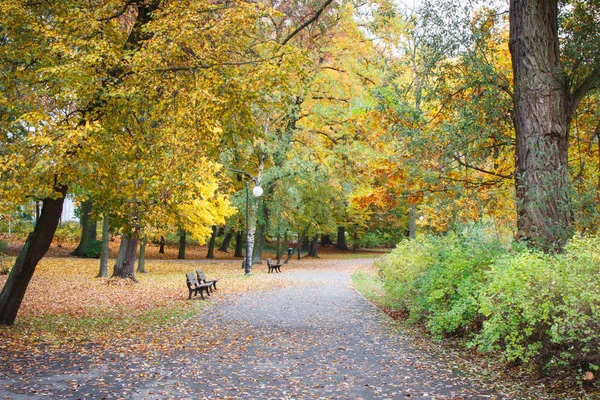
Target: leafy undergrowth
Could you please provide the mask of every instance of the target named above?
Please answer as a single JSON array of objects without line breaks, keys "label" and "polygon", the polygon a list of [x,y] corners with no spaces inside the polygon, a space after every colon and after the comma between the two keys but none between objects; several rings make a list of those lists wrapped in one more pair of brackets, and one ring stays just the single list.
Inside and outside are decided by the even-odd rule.
[{"label": "leafy undergrowth", "polygon": [[439,340],[431,335],[424,325],[420,324],[408,323],[409,316],[407,312],[398,308],[396,303],[386,293],[384,289],[384,283],[380,276],[378,267],[374,265],[367,265],[357,269],[352,276],[354,288],[366,298],[400,323],[401,329],[409,336],[415,345],[429,352],[459,365],[462,370],[469,371],[475,376],[479,376],[488,384],[511,398],[534,399],[600,399],[600,392],[598,388],[586,387],[574,381],[570,375],[555,375],[551,377],[541,377],[529,369],[512,365],[508,365],[498,356],[484,355],[474,349],[465,348],[458,339],[449,337]]},{"label": "leafy undergrowth", "polygon": [[[138,284],[128,280],[118,280],[94,277],[98,271],[98,260],[66,258],[49,258],[41,261],[30,283],[14,326],[0,328],[0,349],[31,351],[41,351],[40,343],[46,346],[78,346],[84,343],[101,344],[109,342],[113,345],[120,339],[127,340],[145,337],[151,330],[176,324],[191,317],[210,304],[196,297],[189,301],[184,274],[199,269],[203,269],[209,278],[220,278],[215,297],[252,290],[262,290],[287,284],[259,268],[253,269],[253,275],[246,277],[241,270],[239,261],[213,263],[186,261],[182,262],[172,261],[149,260],[146,265],[147,274],[137,274]],[[4,285],[7,276],[1,276],[0,286]]]}]

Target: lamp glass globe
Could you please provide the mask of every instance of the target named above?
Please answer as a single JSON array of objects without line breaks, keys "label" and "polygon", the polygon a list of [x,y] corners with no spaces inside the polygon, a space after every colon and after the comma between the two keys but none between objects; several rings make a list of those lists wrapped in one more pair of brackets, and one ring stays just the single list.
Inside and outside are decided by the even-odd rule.
[{"label": "lamp glass globe", "polygon": [[263,190],[261,186],[255,186],[252,191],[252,192],[255,197],[259,197],[262,196],[263,192]]}]

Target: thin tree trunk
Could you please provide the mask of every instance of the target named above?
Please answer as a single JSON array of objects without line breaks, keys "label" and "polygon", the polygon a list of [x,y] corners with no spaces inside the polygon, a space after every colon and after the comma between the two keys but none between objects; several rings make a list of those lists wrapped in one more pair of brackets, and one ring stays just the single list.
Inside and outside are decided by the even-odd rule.
[{"label": "thin tree trunk", "polygon": [[80,241],[78,245],[72,254],[79,257],[86,257],[87,253],[86,251],[90,241],[90,220],[92,209],[92,201],[88,200],[83,202],[81,206],[81,217],[80,221],[81,229],[81,234]]},{"label": "thin tree trunk", "polygon": [[212,233],[208,246],[208,250],[206,258],[209,259],[214,259],[214,253],[216,238],[218,230],[218,228],[215,224],[212,228]]},{"label": "thin tree trunk", "polygon": [[177,259],[185,259],[186,241],[186,231],[182,229],[179,233],[180,238],[179,243],[178,255]]},{"label": "thin tree trunk", "polygon": [[109,246],[109,219],[108,215],[104,215],[103,221],[102,232],[102,247],[100,261],[100,268],[99,273],[97,277],[108,277],[108,268]]},{"label": "thin tree trunk", "polygon": [[304,233],[299,236],[298,241],[298,242],[290,254],[289,253],[283,264],[287,264],[296,252],[298,252],[298,259],[299,261],[301,257],[300,254],[300,247],[302,244],[303,238],[306,237],[310,225],[305,229]]},{"label": "thin tree trunk", "polygon": [[146,273],[145,266],[145,256],[147,239],[145,237],[140,240],[140,251],[137,270],[138,273]]},{"label": "thin tree trunk", "polygon": [[310,257],[319,258],[318,253],[318,241],[319,237],[318,234],[315,234],[310,243],[310,246],[308,256]]},{"label": "thin tree trunk", "polygon": [[338,229],[336,245],[337,249],[342,250],[348,250],[345,237],[345,227],[339,225]]},{"label": "thin tree trunk", "polygon": [[6,282],[0,295],[0,325],[12,325],[14,322],[29,283],[32,277],[39,260],[42,258],[49,248],[60,220],[65,196],[68,188],[64,186],[56,189],[60,193],[61,197],[56,199],[48,198],[44,199],[40,217],[32,233],[30,233],[23,248],[19,254],[11,270]]},{"label": "thin tree trunk", "polygon": [[223,241],[220,246],[218,250],[224,252],[228,252],[228,249],[230,244],[233,237],[233,234],[231,230],[229,230],[225,235]]},{"label": "thin tree trunk", "polygon": [[281,238],[280,234],[277,234],[276,245],[276,254],[277,264],[280,264],[281,262],[282,255],[281,242]]},{"label": "thin tree trunk", "polygon": [[410,204],[409,209],[409,236],[412,240],[416,238],[416,207],[414,204]]},{"label": "thin tree trunk", "polygon": [[165,240],[163,236],[161,234],[159,244],[159,254],[164,254],[165,252],[164,248],[165,244]]},{"label": "thin tree trunk", "polygon": [[265,231],[265,227],[262,223],[258,225],[256,232],[254,245],[253,252],[253,257],[252,261],[253,265],[262,264],[262,255],[266,238]]},{"label": "thin tree trunk", "polygon": [[237,233],[236,231],[236,241],[235,248],[234,257],[244,257],[243,253],[244,241],[243,233],[242,231],[238,231]]},{"label": "thin tree trunk", "polygon": [[516,134],[516,182],[518,239],[527,241],[530,245],[548,252],[560,251],[573,233],[573,216],[570,195],[568,161],[568,136],[571,116],[569,111],[572,107],[567,82],[560,64],[557,8],[557,1],[510,0],[510,49],[512,58],[514,81],[514,122]]}]

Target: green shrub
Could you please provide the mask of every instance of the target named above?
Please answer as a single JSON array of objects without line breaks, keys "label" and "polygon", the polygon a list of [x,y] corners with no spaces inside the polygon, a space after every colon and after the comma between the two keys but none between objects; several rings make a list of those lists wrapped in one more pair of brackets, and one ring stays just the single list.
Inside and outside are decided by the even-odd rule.
[{"label": "green shrub", "polygon": [[408,311],[410,320],[415,322],[421,319],[423,314],[423,309],[421,303],[422,294],[415,284],[435,262],[433,246],[429,237],[415,240],[405,240],[399,243],[395,249],[385,257],[378,259],[376,263],[384,282],[384,288],[390,299],[396,302],[395,307]]},{"label": "green shrub", "polygon": [[86,246],[85,253],[87,258],[99,258],[101,254],[102,248],[102,241],[94,240],[90,240],[87,247]]},{"label": "green shrub", "polygon": [[6,253],[7,247],[8,249],[8,244],[4,241],[0,240],[0,253]]},{"label": "green shrub", "polygon": [[567,246],[564,254],[553,256],[526,251],[498,260],[489,272],[487,283],[480,294],[480,310],[486,318],[483,329],[474,342],[482,351],[500,351],[508,361],[533,362],[539,367],[550,367],[570,364],[588,367],[598,358],[600,339],[600,254],[600,239],[575,236]]},{"label": "green shrub", "polygon": [[512,362],[532,363],[539,367],[564,366],[568,365],[596,369],[600,352],[600,238],[575,236],[566,247],[563,255],[550,255],[534,252],[518,246],[509,247],[509,242],[498,237],[487,226],[479,224],[465,227],[461,232],[440,237],[429,236],[401,242],[393,252],[378,262],[386,293],[394,302],[394,306],[408,311],[410,322],[422,321],[435,336],[470,333],[469,343],[482,351],[502,354],[505,359]]},{"label": "green shrub", "polygon": [[355,244],[360,247],[367,248],[373,248],[379,245],[381,241],[380,240],[380,236],[375,233],[366,233],[359,238],[361,239],[356,240]]},{"label": "green shrub", "polygon": [[479,290],[485,279],[485,273],[494,259],[506,253],[509,242],[500,240],[493,230],[483,224],[466,225],[459,233],[451,233],[445,236],[429,236],[415,240],[405,240],[380,265],[388,293],[397,299],[399,307],[408,310],[411,321],[424,321],[431,332],[438,337],[444,334],[463,334],[476,331],[480,328],[481,322],[477,300]]}]

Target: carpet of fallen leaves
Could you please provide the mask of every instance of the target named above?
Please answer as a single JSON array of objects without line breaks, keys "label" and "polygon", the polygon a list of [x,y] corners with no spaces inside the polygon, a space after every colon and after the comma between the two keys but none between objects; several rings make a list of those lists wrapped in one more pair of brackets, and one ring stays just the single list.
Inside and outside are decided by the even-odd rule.
[{"label": "carpet of fallen leaves", "polygon": [[[158,254],[158,246],[147,246],[146,274],[136,274],[139,284],[128,280],[97,278],[100,262],[96,259],[81,259],[68,256],[76,244],[69,244],[58,247],[53,245],[49,253],[54,256],[42,258],[29,285],[14,326],[0,326],[0,350],[35,352],[48,351],[49,347],[60,347],[71,346],[76,349],[82,345],[113,343],[120,340],[136,342],[138,338],[148,336],[152,330],[172,326],[197,314],[207,304],[198,297],[187,300],[188,292],[185,282],[185,273],[202,269],[209,279],[220,278],[213,297],[250,291],[259,291],[289,285],[289,282],[276,279],[274,274],[268,274],[266,264],[254,266],[250,277],[245,276],[241,268],[242,259],[233,257],[233,252],[216,252],[216,260],[205,260],[206,246],[190,246],[186,252],[187,260],[175,260],[177,248],[166,247],[166,254]],[[294,257],[283,267],[284,271],[296,268],[309,269],[324,269],[324,264],[308,258],[299,261]],[[321,247],[320,259],[351,258],[364,257],[366,252],[356,253],[335,251],[330,247]],[[117,255],[118,242],[111,242],[111,255]],[[0,275],[0,288],[4,285],[7,275]],[[109,274],[114,261],[109,259]],[[12,245],[16,253],[18,245]],[[264,257],[275,257],[272,253]]]},{"label": "carpet of fallen leaves", "polygon": [[[41,349],[40,344],[55,346],[78,345],[82,343],[100,343],[144,335],[152,328],[183,320],[195,314],[208,304],[197,297],[187,300],[188,293],[184,273],[201,269],[211,278],[220,278],[214,296],[253,290],[263,290],[283,283],[272,278],[272,274],[267,274],[265,268],[255,268],[251,277],[244,276],[240,261],[205,262],[148,260],[146,266],[148,273],[137,274],[138,284],[128,280],[95,278],[98,272],[98,259],[45,258],[40,263],[30,283],[14,326],[0,328],[0,349],[37,351]],[[7,276],[0,276],[0,287],[4,284]]]}]

